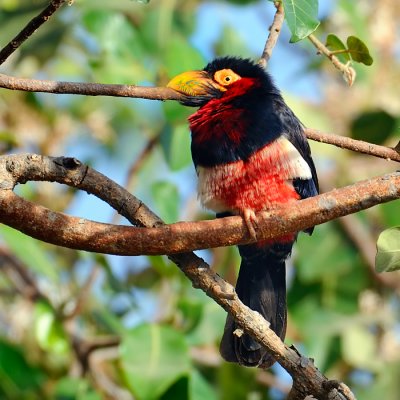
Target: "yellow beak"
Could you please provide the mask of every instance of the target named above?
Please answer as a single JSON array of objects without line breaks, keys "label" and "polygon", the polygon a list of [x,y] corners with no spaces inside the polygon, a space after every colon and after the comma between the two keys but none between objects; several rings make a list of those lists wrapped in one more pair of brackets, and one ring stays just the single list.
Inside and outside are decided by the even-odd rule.
[{"label": "yellow beak", "polygon": [[211,79],[207,72],[195,70],[196,71],[188,71],[178,75],[173,78],[166,86],[188,96],[203,96],[208,97],[215,94],[216,90],[221,91],[225,91],[226,89]]}]

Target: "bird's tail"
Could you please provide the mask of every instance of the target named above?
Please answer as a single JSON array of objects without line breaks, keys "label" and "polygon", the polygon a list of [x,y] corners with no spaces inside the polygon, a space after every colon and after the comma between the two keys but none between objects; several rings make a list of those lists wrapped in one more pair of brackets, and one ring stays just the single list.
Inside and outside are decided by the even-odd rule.
[{"label": "bird's tail", "polygon": [[[263,246],[259,244],[238,246],[242,261],[236,287],[236,291],[242,302],[253,310],[258,311],[270,324],[271,329],[283,340],[286,332],[286,322],[287,318],[286,297],[285,260],[290,254],[293,242]],[[272,365],[275,361],[265,349],[246,333],[239,336],[234,333],[238,326],[230,314],[228,315],[220,348],[221,355],[225,360],[247,366],[261,366],[266,368]]]}]

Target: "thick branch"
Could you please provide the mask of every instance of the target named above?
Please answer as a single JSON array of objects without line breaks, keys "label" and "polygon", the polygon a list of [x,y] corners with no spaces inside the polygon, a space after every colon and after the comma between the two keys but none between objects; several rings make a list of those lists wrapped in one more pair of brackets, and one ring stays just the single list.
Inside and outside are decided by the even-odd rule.
[{"label": "thick branch", "polygon": [[20,47],[22,43],[26,40],[44,23],[68,0],[53,0],[42,12],[31,20],[4,48],[0,50],[0,65],[14,52]]},{"label": "thick branch", "polygon": [[[50,158],[31,155],[2,156],[0,164],[0,174],[3,189],[0,194],[0,221],[38,239],[58,245],[84,250],[119,255],[168,254],[251,242],[246,226],[241,217],[236,217],[196,222],[184,222],[147,229],[143,229],[99,223],[58,213],[24,200],[13,193],[12,188],[17,183],[23,183],[29,180],[54,181],[72,186],[93,194],[105,201],[121,213],[128,209],[137,210],[135,224],[146,226],[160,225],[162,221],[152,216],[150,225],[148,215],[141,217],[141,210],[145,208],[140,201],[126,194],[124,189],[96,171],[83,165],[76,160],[67,158]],[[265,240],[276,238],[291,232],[300,231],[309,227],[386,202],[400,198],[400,173],[397,172],[361,182],[267,212],[259,213],[258,240]]]},{"label": "thick branch", "polygon": [[[56,181],[85,190],[105,200],[133,223],[149,226],[158,226],[163,222],[137,199],[121,187],[99,173],[84,166],[74,159],[66,158],[52,158],[30,155],[3,156],[0,163],[1,191],[0,209],[2,217],[7,216],[7,209],[14,200],[19,206],[13,208],[15,218],[20,219],[20,212],[25,220],[26,225],[32,227],[31,218],[36,218],[36,209],[24,209],[32,204],[21,199],[8,197],[16,183],[22,183],[28,180],[45,180]],[[300,355],[295,349],[285,346],[269,327],[267,322],[256,312],[243,305],[236,295],[232,286],[228,284],[210,269],[204,261],[192,253],[184,253],[169,256],[191,280],[194,286],[200,288],[231,314],[244,329],[266,347],[277,360],[294,378],[296,389],[294,399],[303,399],[307,394],[312,394],[321,400],[326,399],[332,391],[330,383],[316,368],[311,360]],[[46,212],[38,218],[49,218],[49,222],[57,226],[58,220],[63,214],[53,213],[42,207],[40,211]],[[246,231],[239,217],[232,217],[224,222],[224,229],[233,222],[233,226],[241,232]],[[150,230],[124,227],[118,229],[148,233],[161,228],[154,228]],[[335,206],[335,200],[327,198],[322,203],[327,202],[328,209]],[[344,393],[345,387],[340,384],[335,384],[335,390]],[[73,225],[61,226],[57,228],[66,231],[73,229]],[[205,227],[202,235],[211,236]],[[74,223],[85,225],[85,220],[79,221]],[[220,224],[219,220],[207,223]],[[344,395],[344,399],[351,399],[351,396]],[[104,234],[103,238],[111,232],[107,230]],[[39,230],[43,228],[39,227],[35,232],[40,235]],[[399,180],[400,176],[394,176],[395,181]],[[124,245],[124,241],[120,241],[120,245]],[[95,241],[96,236],[90,238]],[[192,225],[202,224],[206,221]],[[23,225],[22,220],[18,224]]]}]

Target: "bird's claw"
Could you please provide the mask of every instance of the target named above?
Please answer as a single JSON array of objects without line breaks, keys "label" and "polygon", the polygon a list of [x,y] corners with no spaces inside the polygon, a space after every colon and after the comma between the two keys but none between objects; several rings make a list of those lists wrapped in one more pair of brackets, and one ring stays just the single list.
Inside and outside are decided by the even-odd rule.
[{"label": "bird's claw", "polygon": [[243,213],[243,217],[244,219],[250,235],[252,239],[257,239],[257,234],[255,228],[258,224],[258,220],[256,216],[254,211],[250,209],[245,209]]}]

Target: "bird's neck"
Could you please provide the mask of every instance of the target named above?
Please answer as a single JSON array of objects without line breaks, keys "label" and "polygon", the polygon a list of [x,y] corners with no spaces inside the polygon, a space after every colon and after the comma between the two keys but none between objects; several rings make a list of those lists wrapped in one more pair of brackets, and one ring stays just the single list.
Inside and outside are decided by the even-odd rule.
[{"label": "bird's neck", "polygon": [[281,122],[273,111],[274,103],[260,90],[254,89],[250,92],[245,92],[243,87],[239,87],[242,93],[231,93],[219,99],[213,99],[188,118],[192,135],[192,156],[195,164],[208,167],[233,162],[240,160],[246,161],[258,150],[278,137],[282,132]]}]

